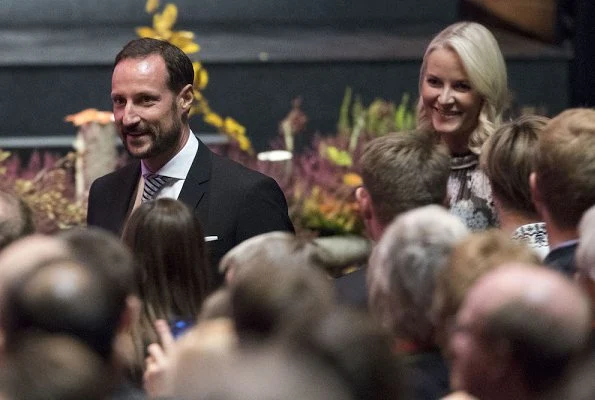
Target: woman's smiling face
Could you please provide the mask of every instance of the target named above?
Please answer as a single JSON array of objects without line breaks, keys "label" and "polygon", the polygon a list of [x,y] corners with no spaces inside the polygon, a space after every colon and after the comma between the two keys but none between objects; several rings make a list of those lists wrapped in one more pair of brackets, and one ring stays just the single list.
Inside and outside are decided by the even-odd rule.
[{"label": "woman's smiling face", "polygon": [[477,126],[479,114],[482,106],[482,97],[472,86],[464,67],[458,55],[452,50],[445,48],[438,48],[427,55],[426,67],[422,83],[421,94],[424,107],[435,131],[443,135],[446,142],[453,151],[461,151],[460,146],[466,147],[470,135]]}]

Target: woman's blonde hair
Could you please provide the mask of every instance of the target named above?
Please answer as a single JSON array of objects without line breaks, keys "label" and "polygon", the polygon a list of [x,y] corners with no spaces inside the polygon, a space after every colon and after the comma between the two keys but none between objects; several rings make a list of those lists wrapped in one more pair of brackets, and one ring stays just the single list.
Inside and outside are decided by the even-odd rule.
[{"label": "woman's blonde hair", "polygon": [[[483,102],[478,119],[478,125],[469,138],[469,149],[478,155],[482,145],[500,123],[504,111],[508,105],[509,99],[506,65],[498,44],[492,33],[482,25],[474,22],[460,22],[449,26],[439,33],[429,44],[424,55],[419,78],[419,88],[420,94],[426,70],[428,57],[435,49],[448,49],[454,51],[460,59],[465,69],[472,87],[479,93]],[[418,106],[418,127],[425,129],[432,129],[431,123],[420,95]]]}]

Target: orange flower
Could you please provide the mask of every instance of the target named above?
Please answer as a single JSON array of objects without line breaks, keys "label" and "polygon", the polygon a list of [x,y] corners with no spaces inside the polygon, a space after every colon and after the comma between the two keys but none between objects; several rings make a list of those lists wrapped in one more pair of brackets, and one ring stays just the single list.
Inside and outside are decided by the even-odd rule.
[{"label": "orange flower", "polygon": [[93,108],[89,108],[82,111],[78,113],[69,115],[65,117],[65,122],[71,122],[77,127],[81,126],[90,122],[96,122],[102,125],[106,125],[114,120],[113,113],[103,111],[99,111]]}]

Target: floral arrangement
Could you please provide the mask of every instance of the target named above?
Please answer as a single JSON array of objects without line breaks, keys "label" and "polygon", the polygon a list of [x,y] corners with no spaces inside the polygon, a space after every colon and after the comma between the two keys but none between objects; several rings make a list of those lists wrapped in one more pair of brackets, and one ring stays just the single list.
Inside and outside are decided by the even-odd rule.
[{"label": "floral arrangement", "polygon": [[[338,133],[330,135],[315,135],[310,147],[300,152],[296,151],[293,144],[296,135],[303,134],[306,129],[308,118],[301,110],[302,99],[294,99],[291,110],[278,126],[281,139],[274,147],[274,152],[260,153],[257,158],[248,156],[236,147],[230,146],[227,150],[227,156],[275,178],[282,188],[288,201],[290,215],[298,231],[311,231],[321,235],[352,234],[363,234],[363,225],[354,193],[356,188],[363,183],[358,171],[357,162],[367,142],[371,139],[392,132],[415,128],[415,115],[409,103],[409,96],[405,94],[398,105],[378,98],[366,107],[359,98],[352,99],[352,90],[347,87],[341,107],[338,123]],[[269,158],[268,153],[279,154],[279,149],[286,152],[285,157]]]},{"label": "floral arrangement", "polygon": [[14,193],[23,199],[32,210],[34,221],[37,231],[45,233],[53,233],[70,227],[84,224],[86,213],[86,206],[83,202],[76,199],[73,182],[74,166],[76,158],[75,153],[70,153],[61,158],[46,152],[43,155],[37,151],[32,154],[27,165],[23,165],[19,157],[8,152],[0,150],[0,190]]}]

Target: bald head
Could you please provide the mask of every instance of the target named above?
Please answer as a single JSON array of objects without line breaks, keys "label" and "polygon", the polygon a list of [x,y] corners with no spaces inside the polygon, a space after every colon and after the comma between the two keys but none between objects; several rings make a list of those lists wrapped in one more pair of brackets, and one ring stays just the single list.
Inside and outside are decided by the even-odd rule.
[{"label": "bald head", "polygon": [[527,264],[510,263],[503,265],[494,271],[485,275],[471,290],[464,305],[467,310],[471,309],[478,318],[489,318],[505,307],[512,304],[522,306],[533,314],[547,316],[551,319],[552,324],[561,325],[565,331],[575,329],[577,333],[587,331],[590,324],[589,316],[590,307],[586,298],[572,282],[555,271],[538,266]]},{"label": "bald head", "polygon": [[42,331],[50,333],[62,333],[72,335],[88,345],[105,359],[111,357],[113,340],[125,305],[125,294],[102,273],[82,264],[66,259],[57,259],[36,266],[15,279],[6,289],[2,319],[6,345],[8,347],[27,331]]},{"label": "bald head", "polygon": [[588,343],[591,328],[590,305],[585,295],[568,279],[554,271],[537,266],[512,263],[506,264],[487,274],[474,285],[467,296],[457,317],[457,332],[452,336],[451,345],[454,354],[453,376],[458,389],[463,389],[482,399],[497,398],[503,394],[517,398],[524,398],[518,393],[542,394],[566,373],[575,360],[583,353]]},{"label": "bald head", "polygon": [[3,250],[0,254],[0,294],[4,288],[19,276],[29,271],[36,266],[49,260],[68,258],[69,252],[65,244],[59,240],[55,238],[39,234],[35,234],[21,239],[12,243]]}]

